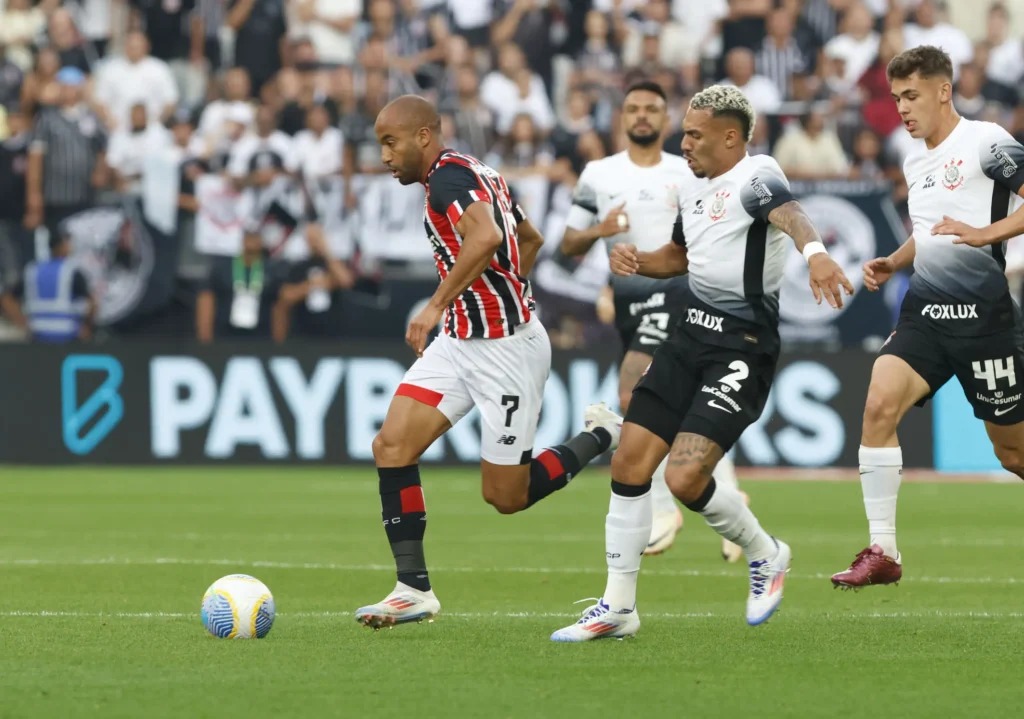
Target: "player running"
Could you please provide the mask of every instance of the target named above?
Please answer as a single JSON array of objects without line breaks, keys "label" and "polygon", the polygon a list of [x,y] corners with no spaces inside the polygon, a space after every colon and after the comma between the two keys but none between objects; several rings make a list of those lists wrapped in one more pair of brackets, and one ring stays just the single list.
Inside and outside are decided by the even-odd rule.
[{"label": "player running", "polygon": [[961,118],[952,104],[952,63],[948,55],[937,47],[924,46],[905,51],[891,60],[887,70],[893,97],[908,133],[924,141],[904,162],[914,234],[893,255],[869,261],[864,268],[865,287],[874,292],[896,272],[913,266],[914,272],[896,327],[875,361],[865,404],[859,462],[863,498],[871,539],[847,570],[831,576],[834,587],[853,588],[898,582],[902,576],[902,559],[896,544],[895,516],[902,469],[902,453],[897,434],[898,425],[911,406],[922,405],[953,376],[957,377],[976,416],[983,421],[996,454],[1006,469],[1024,478],[1024,399],[1019,383],[1024,377],[1019,309],[1011,297],[1005,273],[1005,242],[1023,233],[1024,148],[998,125]]},{"label": "player running", "polygon": [[[679,197],[688,195],[699,182],[683,158],[662,152],[662,138],[668,122],[665,91],[656,82],[644,81],[630,85],[623,100],[622,119],[628,142],[626,151],[588,163],[580,174],[560,251],[569,256],[586,254],[599,239],[634,245],[641,251],[655,251],[671,239],[673,225],[679,214]],[[668,337],[679,318],[678,297],[687,281],[685,276],[667,279],[612,275],[616,327],[624,350],[619,379],[620,411],[626,413],[633,390],[657,349]],[[665,481],[666,458],[654,472],[652,487],[652,530],[644,555],[657,555],[670,548],[683,523],[683,515]],[[738,486],[732,459],[725,455],[714,470],[715,482]],[[723,538],[722,555],[728,561],[737,561],[743,553],[739,546]]]},{"label": "player running", "polygon": [[[403,96],[389,103],[377,116],[375,128],[384,164],[403,185],[420,182],[426,185],[425,228],[434,250],[440,285],[427,306],[410,321],[405,340],[419,356],[400,383],[372,448],[378,469],[383,521],[396,563],[398,581],[393,591],[379,603],[357,609],[356,620],[374,628],[433,617],[441,608],[430,586],[423,549],[426,515],[418,464],[419,456],[436,440],[476,406],[481,412],[481,469],[483,498],[504,515],[524,510],[564,486],[594,458],[617,445],[622,419],[602,405],[589,406],[585,414],[585,431],[532,459],[533,444],[552,353],[547,333],[533,312],[527,275],[544,240],[514,202],[503,177],[474,158],[443,148],[437,111],[420,96]],[[443,318],[444,332],[427,346],[428,336]]]},{"label": "player running", "polygon": [[779,349],[778,303],[788,234],[808,261],[811,288],[819,304],[823,296],[834,308],[842,307],[841,287],[852,295],[852,285],[826,251],[818,233],[790,191],[787,179],[773,158],[746,154],[756,118],[748,99],[736,87],[712,86],[694,95],[684,121],[683,157],[702,183],[684,200],[671,242],[649,253],[623,242],[614,246],[610,261],[615,274],[664,278],[690,274],[678,308],[681,318],[634,391],[612,466],[612,493],[606,523],[607,586],[602,598],[576,623],[552,633],[552,640],[570,642],[635,635],[640,625],[636,604],[636,586],[642,552],[650,533],[651,474],[668,454],[666,480],[674,495],[722,536],[742,547],[748,561],[750,586],[745,618],[753,626],[768,620],[782,601],[784,577],[790,566],[790,548],[764,531],[734,486],[716,483],[711,470],[762,411],[774,377]]}]

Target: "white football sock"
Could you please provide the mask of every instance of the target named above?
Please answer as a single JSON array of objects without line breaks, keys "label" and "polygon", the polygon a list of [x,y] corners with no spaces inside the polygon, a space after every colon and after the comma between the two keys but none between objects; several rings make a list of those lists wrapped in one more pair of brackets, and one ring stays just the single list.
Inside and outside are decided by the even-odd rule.
[{"label": "white football sock", "polygon": [[651,502],[651,491],[637,497],[626,497],[612,493],[606,523],[606,554],[608,569],[608,578],[603,600],[613,611],[628,611],[634,609],[636,604],[636,587],[642,554],[648,543],[652,525]]},{"label": "white football sock", "polygon": [[866,515],[869,523],[870,543],[881,547],[887,556],[896,558],[898,553],[896,539],[896,513],[898,492],[901,483],[902,465],[902,452],[900,447],[876,448],[860,446],[859,452],[860,478]]},{"label": "white football sock", "polygon": [[668,459],[667,456],[656,469],[653,475],[651,493],[652,512],[657,513],[671,513],[677,510],[677,505],[676,500],[665,480],[665,475]]},{"label": "white football sock", "polygon": [[719,461],[713,471],[712,475],[719,486],[724,484],[734,488],[738,487],[738,479],[734,463],[730,453],[726,453]]},{"label": "white football sock", "polygon": [[716,489],[701,513],[710,527],[726,539],[742,547],[749,562],[771,559],[778,551],[778,546],[769,534],[764,531],[736,488],[728,485],[719,485],[716,480]]}]

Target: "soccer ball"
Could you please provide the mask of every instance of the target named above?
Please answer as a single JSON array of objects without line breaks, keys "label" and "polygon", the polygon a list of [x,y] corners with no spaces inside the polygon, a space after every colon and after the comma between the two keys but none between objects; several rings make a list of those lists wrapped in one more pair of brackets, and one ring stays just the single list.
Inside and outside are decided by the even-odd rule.
[{"label": "soccer ball", "polygon": [[204,626],[214,637],[246,639],[265,637],[271,629],[275,615],[275,603],[269,588],[256,578],[243,574],[233,574],[218,579],[207,590],[202,600],[201,615]]}]

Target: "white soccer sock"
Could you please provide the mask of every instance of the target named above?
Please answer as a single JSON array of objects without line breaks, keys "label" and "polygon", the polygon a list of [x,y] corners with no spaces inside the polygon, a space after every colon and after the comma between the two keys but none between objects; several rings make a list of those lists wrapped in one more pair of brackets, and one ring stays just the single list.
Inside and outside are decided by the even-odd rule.
[{"label": "white soccer sock", "polygon": [[666,457],[657,468],[653,475],[651,493],[652,512],[657,513],[669,513],[674,512],[677,508],[676,499],[668,487],[665,479],[665,475],[668,458]]},{"label": "white soccer sock", "polygon": [[719,461],[713,471],[713,476],[717,484],[720,486],[724,484],[734,488],[738,487],[738,479],[734,463],[730,453],[726,453]]},{"label": "white soccer sock", "polygon": [[612,492],[606,522],[606,554],[608,569],[608,578],[603,600],[613,611],[628,611],[634,609],[636,602],[636,587],[642,554],[649,540],[652,522],[650,490],[639,497],[627,497]]},{"label": "white soccer sock", "polygon": [[737,488],[727,485],[719,485],[716,480],[715,491],[706,505],[700,512],[704,517],[710,527],[726,539],[742,547],[749,562],[771,559],[778,551],[778,547],[772,537],[763,530],[755,516],[747,506]]},{"label": "white soccer sock", "polygon": [[886,555],[895,558],[898,553],[896,541],[896,513],[898,492],[901,483],[902,465],[902,452],[900,447],[875,448],[860,446],[859,451],[860,477],[866,515],[869,523],[870,543],[881,547]]}]

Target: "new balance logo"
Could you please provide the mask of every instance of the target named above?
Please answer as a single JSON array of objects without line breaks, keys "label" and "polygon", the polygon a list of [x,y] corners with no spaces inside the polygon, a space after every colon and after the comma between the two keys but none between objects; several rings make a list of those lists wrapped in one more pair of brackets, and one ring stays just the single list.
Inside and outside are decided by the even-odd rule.
[{"label": "new balance logo", "polygon": [[927,304],[921,311],[921,316],[927,316],[933,319],[945,319],[949,320],[964,319],[976,319],[980,316],[978,316],[975,304],[962,304],[956,305],[934,304]]},{"label": "new balance logo", "polygon": [[687,314],[687,322],[696,325],[718,332],[723,332],[723,318],[711,315],[699,309],[693,308],[689,308]]},{"label": "new balance logo", "polygon": [[503,435],[496,441],[500,444],[508,446],[514,445],[518,437],[514,435]]}]

